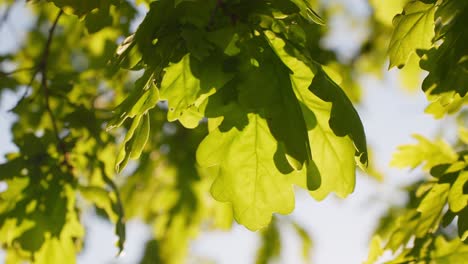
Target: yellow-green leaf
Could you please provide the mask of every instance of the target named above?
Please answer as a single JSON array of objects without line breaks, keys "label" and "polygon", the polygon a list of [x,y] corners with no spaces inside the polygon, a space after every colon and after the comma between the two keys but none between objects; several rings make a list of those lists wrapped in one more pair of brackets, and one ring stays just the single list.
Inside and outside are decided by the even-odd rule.
[{"label": "yellow-green leaf", "polygon": [[437,140],[432,142],[420,135],[416,134],[412,136],[419,142],[416,144],[399,146],[397,151],[393,155],[390,165],[394,167],[401,168],[407,167],[414,168],[424,163],[423,169],[429,171],[433,167],[440,164],[453,162],[457,160],[457,155],[453,149],[443,140]]},{"label": "yellow-green leaf", "polygon": [[[211,132],[202,142],[197,151],[197,160],[202,167],[219,166],[219,173],[212,186],[211,191],[214,198],[222,202],[228,202],[232,204],[235,219],[241,224],[252,230],[257,230],[266,226],[270,221],[273,213],[289,214],[294,208],[294,196],[291,176],[280,173],[276,167],[273,157],[277,149],[277,142],[271,134],[266,121],[259,115],[252,113],[247,113],[248,122],[241,127],[234,125],[240,121],[225,119],[220,127]],[[233,111],[243,112],[242,108],[233,108]]]},{"label": "yellow-green leaf", "polygon": [[420,1],[410,1],[405,7],[403,13],[396,16],[393,21],[394,25],[394,29],[389,46],[388,52],[390,59],[390,63],[389,68],[396,66],[400,68],[406,64],[410,55],[416,52],[417,49],[429,49],[432,45],[432,39],[434,36],[434,20],[435,4],[426,4]]},{"label": "yellow-green leaf", "polygon": [[[314,77],[313,69],[307,65],[302,61],[291,55],[285,49],[285,42],[281,39],[277,37],[271,32],[266,32],[270,44],[282,61],[292,72],[290,76],[294,91],[298,99],[301,103],[301,108],[306,122],[313,160],[318,170],[320,175],[316,175],[321,183],[319,188],[311,193],[316,199],[324,199],[330,192],[336,192],[340,197],[344,197],[351,193],[354,189],[355,183],[355,174],[356,162],[354,158],[355,152],[355,148],[352,140],[347,136],[340,137],[335,135],[331,128],[329,123],[332,105],[331,103],[323,101],[307,89],[311,84]],[[306,187],[305,178],[299,178],[299,184]]]},{"label": "yellow-green leaf", "polygon": [[466,184],[468,180],[468,171],[464,171],[460,173],[455,181],[452,186],[449,193],[448,200],[450,208],[450,210],[454,212],[458,212],[465,208],[468,204],[468,194],[465,193],[464,189]]}]

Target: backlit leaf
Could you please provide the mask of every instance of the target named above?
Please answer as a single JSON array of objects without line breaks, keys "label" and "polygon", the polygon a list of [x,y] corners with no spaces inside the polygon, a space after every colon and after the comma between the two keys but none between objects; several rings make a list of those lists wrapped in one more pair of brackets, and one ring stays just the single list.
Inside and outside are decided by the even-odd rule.
[{"label": "backlit leaf", "polygon": [[406,167],[415,168],[423,163],[424,165],[423,169],[428,170],[436,165],[446,163],[450,163],[456,160],[457,156],[453,149],[443,140],[439,140],[432,142],[420,135],[413,135],[414,138],[418,140],[418,144],[409,145],[405,145],[398,147],[398,151],[394,153],[393,157],[390,163],[391,166],[402,168]]},{"label": "backlit leaf", "polygon": [[165,74],[161,84],[160,95],[160,100],[168,100],[168,108],[169,106],[168,117],[168,121],[174,121],[180,118],[191,107],[199,107],[207,97],[214,93],[219,89],[230,79],[232,75],[223,72],[222,67],[219,61],[215,59],[207,61],[203,64],[187,54],[178,62],[170,65],[165,70]]},{"label": "backlit leaf", "polygon": [[[349,137],[345,136],[339,137],[335,135],[329,124],[331,110],[332,106],[331,103],[325,102],[308,90],[314,77],[313,70],[316,70],[295,57],[290,55],[285,49],[285,45],[284,41],[267,32],[268,39],[270,44],[286,66],[292,71],[290,76],[294,91],[298,99],[301,103],[301,108],[306,122],[313,160],[317,167],[320,175],[313,175],[314,181],[318,181],[319,189],[311,193],[316,199],[323,199],[331,192],[335,192],[340,196],[344,197],[354,190],[355,179],[355,167],[356,163],[353,156],[356,151],[352,141]],[[301,186],[305,186],[304,182]]]},{"label": "backlit leaf", "polygon": [[432,4],[426,4],[416,0],[412,0],[405,7],[403,13],[396,16],[393,21],[395,27],[391,39],[389,46],[388,54],[390,58],[390,63],[389,68],[396,66],[400,68],[405,65],[410,55],[416,52],[417,49],[429,49],[432,45],[432,39],[434,36],[434,18],[435,6]]},{"label": "backlit leaf", "polygon": [[468,180],[468,171],[462,171],[458,176],[450,190],[448,198],[449,206],[450,206],[450,210],[454,212],[458,212],[465,208],[468,204],[468,194],[465,193],[465,185],[467,184]]},{"label": "backlit leaf", "polygon": [[[252,113],[247,113],[247,122],[243,127],[238,126],[239,120],[231,120],[226,116],[220,127],[213,131],[202,141],[197,152],[197,159],[201,166],[219,166],[219,173],[211,189],[212,195],[219,201],[232,203],[235,220],[252,230],[257,230],[269,224],[273,212],[284,214],[290,213],[294,207],[294,196],[291,177],[283,174],[278,171],[272,157],[277,149],[277,142],[271,134],[266,121],[259,115]],[[233,111],[244,112],[242,108],[235,107]]]}]

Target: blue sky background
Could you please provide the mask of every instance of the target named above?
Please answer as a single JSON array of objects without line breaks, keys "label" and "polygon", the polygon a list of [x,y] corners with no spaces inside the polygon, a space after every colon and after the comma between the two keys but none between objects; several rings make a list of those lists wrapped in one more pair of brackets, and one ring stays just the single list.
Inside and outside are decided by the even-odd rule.
[{"label": "blue sky background", "polygon": [[[375,153],[375,165],[385,173],[385,182],[379,183],[366,176],[358,175],[356,189],[354,193],[344,200],[331,196],[321,202],[315,202],[306,192],[298,191],[296,195],[296,208],[292,217],[308,229],[313,239],[312,263],[321,264],[360,263],[367,257],[367,246],[378,219],[388,206],[403,202],[399,186],[416,181],[419,177],[419,171],[397,170],[388,167],[392,152],[400,145],[413,142],[410,134],[417,133],[433,138],[446,124],[435,120],[424,112],[427,102],[421,90],[413,94],[401,89],[396,70],[391,70],[381,79],[371,76],[362,76],[360,82],[363,88],[363,101],[357,108],[364,124],[369,145]],[[117,251],[114,245],[116,240],[112,225],[105,221],[97,218],[90,212],[83,216],[87,229],[86,248],[77,261],[82,264],[121,263],[133,264],[137,262],[151,233],[150,229],[138,222],[129,222],[127,229],[128,237],[124,257],[114,258]],[[231,232],[214,232],[204,233],[191,244],[191,251],[194,256],[208,257],[219,263],[252,263],[259,243],[257,236],[243,227],[236,225]],[[365,0],[334,0],[325,2],[331,4],[342,3],[345,8],[342,16],[328,22],[331,32],[323,44],[338,49],[343,59],[348,58],[359,46],[360,41],[366,37],[365,20],[370,13]],[[32,20],[22,1],[16,5],[7,23],[0,29],[0,54],[14,50],[19,44]],[[0,162],[4,161],[3,154],[16,150],[11,141],[10,127],[15,117],[6,111],[16,104],[18,97],[14,93],[4,92],[0,97]],[[301,245],[291,229],[282,229],[285,238],[283,242],[284,252],[279,263],[300,263]],[[199,263],[199,259],[192,259],[190,263]],[[5,256],[0,252],[0,264]],[[0,182],[0,191],[5,187]],[[0,8],[0,17],[4,10]]]}]

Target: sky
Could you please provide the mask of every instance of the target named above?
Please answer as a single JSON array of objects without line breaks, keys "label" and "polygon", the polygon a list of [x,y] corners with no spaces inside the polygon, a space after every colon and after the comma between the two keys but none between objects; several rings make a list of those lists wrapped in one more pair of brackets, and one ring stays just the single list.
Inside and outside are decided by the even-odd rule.
[{"label": "sky", "polygon": [[[298,190],[296,194],[296,207],[291,217],[305,227],[312,236],[314,243],[312,254],[312,263],[321,264],[360,263],[366,259],[368,244],[379,217],[388,206],[404,202],[399,187],[415,181],[420,177],[420,171],[415,171],[391,169],[388,165],[392,154],[399,145],[413,143],[411,135],[417,133],[433,138],[445,124],[424,113],[427,102],[422,92],[410,93],[401,89],[396,70],[391,70],[380,79],[373,76],[362,76],[359,81],[363,88],[363,101],[357,108],[364,125],[368,142],[375,155],[374,164],[385,173],[385,181],[381,184],[365,175],[358,175],[355,192],[345,199],[341,199],[331,196],[320,202],[315,201],[305,192]],[[128,223],[126,248],[124,256],[114,259],[118,249],[114,246],[116,240],[112,225],[90,213],[86,213],[83,219],[87,228],[86,247],[78,259],[78,263],[83,264],[119,263],[132,264],[137,262],[151,231],[141,223],[133,221]],[[214,232],[204,233],[192,243],[190,250],[193,255],[208,257],[222,264],[252,263],[259,243],[257,235],[238,224],[229,232]],[[332,33],[326,38],[323,44],[341,50],[340,57],[345,60],[358,48],[358,44],[367,34],[362,20],[371,13],[364,0],[335,0],[325,2],[331,4],[341,2],[346,8],[342,11],[347,15],[328,23]],[[8,23],[0,29],[0,54],[15,48],[24,35],[24,29],[31,22],[26,10],[18,4]],[[0,162],[4,161],[3,154],[16,150],[11,142],[10,127],[15,117],[7,110],[15,105],[18,96],[10,92],[6,92],[0,96]],[[284,251],[278,263],[301,263],[300,256],[301,245],[291,230],[286,228],[281,231],[285,238],[283,242]],[[350,15],[359,18],[352,23],[348,20]],[[4,254],[0,253],[0,263],[3,263]],[[0,183],[0,191],[4,188]]]}]

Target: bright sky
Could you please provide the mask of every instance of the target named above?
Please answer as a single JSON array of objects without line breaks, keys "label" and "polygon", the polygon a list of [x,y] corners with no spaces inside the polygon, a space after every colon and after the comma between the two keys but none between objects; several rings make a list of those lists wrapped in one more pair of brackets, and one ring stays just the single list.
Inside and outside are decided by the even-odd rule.
[{"label": "bright sky", "polygon": [[[367,246],[378,219],[389,205],[403,202],[398,187],[403,184],[415,181],[418,176],[418,171],[395,170],[388,167],[391,155],[398,145],[412,142],[410,134],[417,133],[431,137],[439,130],[442,124],[424,113],[426,99],[422,93],[411,94],[399,88],[396,71],[392,70],[380,80],[373,77],[364,77],[360,80],[364,90],[364,99],[358,110],[364,124],[369,145],[374,152],[376,165],[385,172],[385,182],[381,184],[360,174],[357,179],[356,191],[346,199],[342,200],[331,196],[321,202],[316,202],[304,192],[296,192],[296,208],[292,217],[308,229],[313,238],[314,246],[312,253],[313,263],[322,264],[361,263],[367,257]],[[137,263],[150,232],[142,223],[132,222],[128,223],[126,250],[126,254],[117,260],[113,258],[117,251],[114,245],[116,239],[113,233],[113,226],[103,220],[98,219],[91,214],[85,214],[84,221],[87,228],[86,248],[77,261],[82,264],[121,263]],[[241,226],[235,226],[231,232],[212,232],[201,235],[191,246],[191,250],[194,255],[205,256],[223,264],[252,263],[258,243],[256,235]],[[332,32],[323,44],[342,50],[341,57],[345,59],[356,49],[356,42],[366,37],[365,26],[359,20],[349,23],[347,16],[329,22]],[[14,11],[8,24],[0,28],[0,54],[15,48],[30,20],[21,3]],[[3,154],[16,149],[11,142],[10,127],[14,117],[6,111],[16,104],[17,97],[11,93],[3,93],[0,98],[0,162],[4,161]],[[301,247],[292,230],[281,230],[285,236],[283,243],[284,251],[280,263],[301,263],[300,256]],[[370,14],[365,0],[341,1],[327,1],[328,5],[339,2],[345,3],[348,8],[345,12],[364,18]],[[4,255],[0,253],[0,264]]]}]

